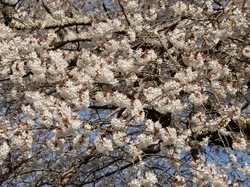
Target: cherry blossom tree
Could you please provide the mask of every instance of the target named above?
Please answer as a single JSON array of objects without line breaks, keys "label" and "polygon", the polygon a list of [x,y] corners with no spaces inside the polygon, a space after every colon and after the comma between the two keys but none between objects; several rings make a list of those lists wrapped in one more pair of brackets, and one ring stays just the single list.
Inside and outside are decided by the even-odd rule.
[{"label": "cherry blossom tree", "polygon": [[249,157],[250,120],[249,116],[250,54],[249,1],[239,0],[154,0],[76,0],[1,0],[0,37],[0,103],[1,107],[0,118],[0,186],[187,186],[230,186],[249,185],[250,172]]}]

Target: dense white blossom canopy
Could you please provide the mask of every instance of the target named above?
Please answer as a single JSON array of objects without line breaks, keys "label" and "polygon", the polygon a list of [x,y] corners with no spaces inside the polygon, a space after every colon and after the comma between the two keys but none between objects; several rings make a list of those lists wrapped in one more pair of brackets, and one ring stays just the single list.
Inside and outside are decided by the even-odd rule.
[{"label": "dense white blossom canopy", "polygon": [[250,34],[250,6],[248,1],[236,0],[206,0],[202,1],[190,0],[107,0],[103,1],[81,0],[21,0],[17,1],[0,1],[0,123],[0,186],[148,186],[228,186],[249,185],[250,171],[249,145],[250,131]]}]

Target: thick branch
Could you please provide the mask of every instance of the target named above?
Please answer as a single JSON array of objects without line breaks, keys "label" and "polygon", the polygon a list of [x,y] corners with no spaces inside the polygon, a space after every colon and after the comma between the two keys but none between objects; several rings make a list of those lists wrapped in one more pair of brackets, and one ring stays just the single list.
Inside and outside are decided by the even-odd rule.
[{"label": "thick branch", "polygon": [[77,172],[77,171],[80,167],[81,165],[85,164],[89,163],[88,162],[92,157],[93,152],[95,151],[95,147],[93,146],[91,147],[84,153],[74,161],[69,169],[61,175],[61,177],[59,181],[59,185],[62,187],[66,186],[73,175],[73,174]]},{"label": "thick branch", "polygon": [[77,18],[64,18],[60,20],[51,19],[47,20],[40,20],[34,22],[34,23],[18,20],[20,19],[14,18],[16,20],[12,22],[11,25],[13,28],[21,30],[25,30],[25,29],[29,30],[42,28],[43,29],[51,29],[60,28],[77,25],[89,25],[92,23],[92,19],[91,19],[88,17],[79,17]]},{"label": "thick branch", "polygon": [[111,110],[117,109],[118,107],[113,105],[109,105],[97,106],[92,105],[87,108],[94,109],[98,109]]},{"label": "thick branch", "polygon": [[89,33],[85,32],[83,32],[83,33],[71,35],[66,37],[61,41],[56,42],[53,47],[56,49],[61,47],[68,43],[75,42],[80,42],[91,41],[92,39],[92,38]]}]

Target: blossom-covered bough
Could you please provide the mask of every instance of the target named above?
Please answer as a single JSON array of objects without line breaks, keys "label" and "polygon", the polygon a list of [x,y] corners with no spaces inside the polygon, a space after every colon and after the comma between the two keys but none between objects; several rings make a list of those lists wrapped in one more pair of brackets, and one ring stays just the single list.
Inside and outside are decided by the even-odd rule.
[{"label": "blossom-covered bough", "polygon": [[250,128],[249,107],[250,95],[249,90],[250,66],[249,3],[243,0],[214,1],[210,0],[199,1],[163,0],[107,0],[103,1],[79,0],[44,1],[40,0],[1,0],[0,45],[0,102],[1,106],[0,131],[0,186],[7,186],[126,186],[231,186],[246,185],[250,183],[249,148]]}]

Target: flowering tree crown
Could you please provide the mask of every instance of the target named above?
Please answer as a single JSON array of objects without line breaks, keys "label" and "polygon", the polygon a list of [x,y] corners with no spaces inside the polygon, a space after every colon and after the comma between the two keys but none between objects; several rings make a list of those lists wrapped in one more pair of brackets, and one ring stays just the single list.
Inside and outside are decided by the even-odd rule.
[{"label": "flowering tree crown", "polygon": [[249,145],[250,131],[249,104],[250,98],[249,87],[250,70],[249,5],[247,1],[230,0],[226,1],[212,0],[197,1],[167,0],[122,0],[97,1],[85,0],[9,1],[1,1],[0,44],[0,102],[1,106],[0,131],[0,185],[63,186],[105,185],[120,186],[167,186],[171,184],[175,186],[224,186],[249,184],[250,173],[249,158]]}]

